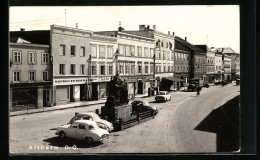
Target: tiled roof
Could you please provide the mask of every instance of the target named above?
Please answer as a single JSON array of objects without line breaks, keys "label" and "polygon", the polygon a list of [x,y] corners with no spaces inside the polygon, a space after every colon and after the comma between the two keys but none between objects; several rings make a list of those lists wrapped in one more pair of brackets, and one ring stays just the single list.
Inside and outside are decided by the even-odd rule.
[{"label": "tiled roof", "polygon": [[176,41],[175,42],[175,49],[186,51],[191,52],[191,49],[188,48],[181,44],[180,42]]},{"label": "tiled roof", "polygon": [[193,45],[187,41],[186,41],[183,39],[177,36],[175,36],[175,41],[178,42],[188,48],[195,52],[206,53],[204,51],[194,45]]},{"label": "tiled roof", "polygon": [[10,31],[10,41],[16,40],[15,39],[15,37],[19,37],[34,44],[41,44],[50,45],[50,30],[38,30],[36,31]]},{"label": "tiled roof", "polygon": [[194,45],[199,48],[205,52],[210,51],[210,50],[207,45]]},{"label": "tiled roof", "polygon": [[217,48],[217,51],[225,54],[228,53],[236,53],[229,47],[224,47],[222,48]]}]

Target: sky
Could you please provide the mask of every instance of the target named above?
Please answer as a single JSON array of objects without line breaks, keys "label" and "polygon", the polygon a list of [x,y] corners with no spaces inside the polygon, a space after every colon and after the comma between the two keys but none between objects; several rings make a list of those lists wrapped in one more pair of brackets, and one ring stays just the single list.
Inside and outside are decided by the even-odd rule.
[{"label": "sky", "polygon": [[166,33],[171,32],[175,32],[175,35],[182,38],[187,37],[187,41],[195,45],[198,44],[206,44],[210,47],[231,47],[235,52],[240,53],[240,22],[239,5],[215,5],[211,6],[207,5],[202,6],[198,5],[194,6],[181,6],[171,5],[169,6],[80,6],[45,7],[10,7],[9,12],[9,27],[10,31],[17,31],[21,28],[25,28],[25,30],[50,30],[50,25],[54,24],[71,27],[75,27],[78,22],[78,29],[82,29],[96,31],[109,31],[118,29],[120,21],[125,30],[138,30],[140,25],[144,24],[152,26],[156,24],[156,30]]}]

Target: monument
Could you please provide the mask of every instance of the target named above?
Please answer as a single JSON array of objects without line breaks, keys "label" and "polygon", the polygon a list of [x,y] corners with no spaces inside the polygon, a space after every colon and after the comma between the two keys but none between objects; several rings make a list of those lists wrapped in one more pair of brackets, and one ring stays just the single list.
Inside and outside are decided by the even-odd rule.
[{"label": "monument", "polygon": [[105,106],[101,107],[101,115],[103,118],[107,118],[107,120],[112,121],[118,120],[119,118],[123,118],[123,119],[127,118],[131,116],[132,108],[131,104],[128,104],[129,101],[128,96],[127,83],[124,79],[124,82],[117,73],[116,76],[112,77],[110,82],[109,83],[109,95],[105,104]]}]

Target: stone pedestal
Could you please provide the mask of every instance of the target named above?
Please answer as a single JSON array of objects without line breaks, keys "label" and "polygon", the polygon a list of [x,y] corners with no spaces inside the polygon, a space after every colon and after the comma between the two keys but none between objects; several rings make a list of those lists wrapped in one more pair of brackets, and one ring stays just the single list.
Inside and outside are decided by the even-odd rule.
[{"label": "stone pedestal", "polygon": [[101,107],[101,117],[104,118],[106,117],[109,121],[114,121],[119,119],[120,118],[125,119],[130,117],[132,112],[132,106],[131,104],[127,104],[125,105],[113,107],[109,107],[105,106]]}]

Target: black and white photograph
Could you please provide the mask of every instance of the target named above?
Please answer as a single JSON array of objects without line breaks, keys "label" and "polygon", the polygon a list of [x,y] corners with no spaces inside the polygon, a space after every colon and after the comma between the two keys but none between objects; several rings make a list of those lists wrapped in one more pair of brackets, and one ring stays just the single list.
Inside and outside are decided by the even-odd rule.
[{"label": "black and white photograph", "polygon": [[11,155],[34,154],[105,154],[118,153],[141,154],[150,153],[155,154],[210,153],[239,153],[241,149],[240,57],[240,5],[145,5],[143,6],[10,6],[9,11],[9,107],[9,151]]}]

